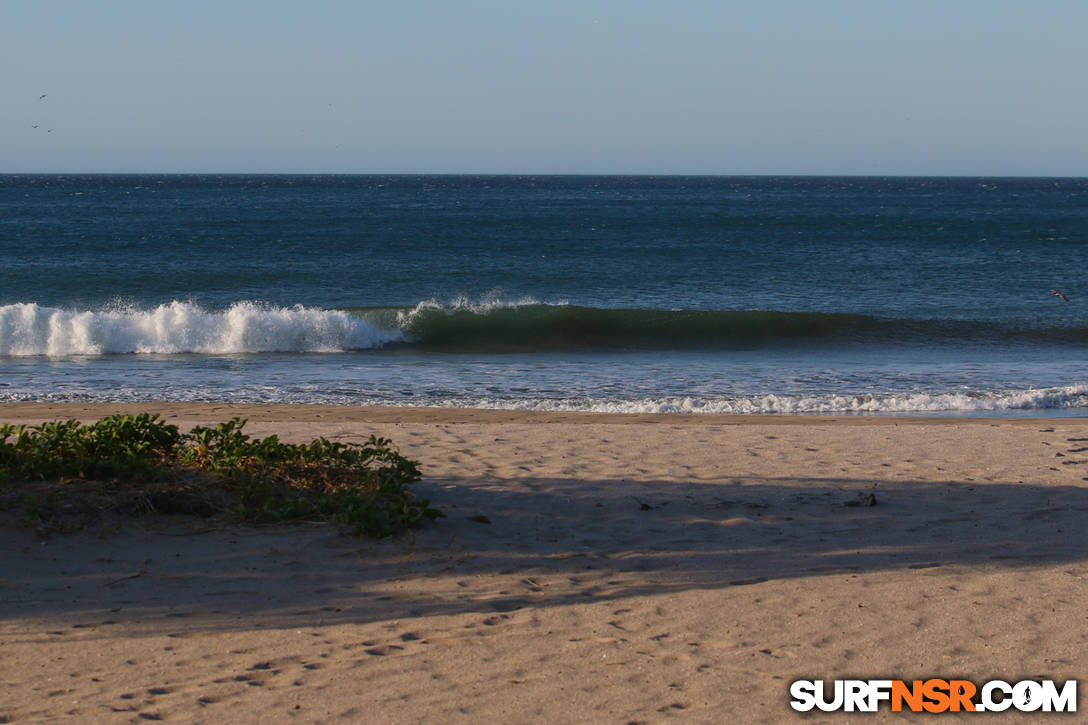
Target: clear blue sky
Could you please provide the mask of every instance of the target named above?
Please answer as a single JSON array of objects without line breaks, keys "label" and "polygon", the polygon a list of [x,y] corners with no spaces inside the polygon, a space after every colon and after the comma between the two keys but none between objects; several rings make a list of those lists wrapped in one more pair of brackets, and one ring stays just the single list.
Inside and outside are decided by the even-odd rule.
[{"label": "clear blue sky", "polygon": [[699,173],[1088,175],[1088,2],[1077,0],[556,0],[525,2],[517,0],[184,0],[3,0],[0,6],[0,172],[198,172]]}]

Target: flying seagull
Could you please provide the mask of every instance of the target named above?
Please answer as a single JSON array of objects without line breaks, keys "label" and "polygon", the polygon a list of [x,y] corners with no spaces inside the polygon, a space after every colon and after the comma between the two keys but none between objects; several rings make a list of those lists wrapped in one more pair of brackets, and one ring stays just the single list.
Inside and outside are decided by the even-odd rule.
[{"label": "flying seagull", "polygon": [[1058,290],[1051,290],[1050,294],[1066,302],[1069,302],[1068,298]]},{"label": "flying seagull", "polygon": [[39,96],[39,100],[40,100],[44,99],[47,95],[48,94],[42,94]]}]

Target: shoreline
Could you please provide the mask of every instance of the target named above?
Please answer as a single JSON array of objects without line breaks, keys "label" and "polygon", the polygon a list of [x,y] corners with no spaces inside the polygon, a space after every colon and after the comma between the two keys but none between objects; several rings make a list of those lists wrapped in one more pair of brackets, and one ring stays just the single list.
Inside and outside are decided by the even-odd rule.
[{"label": "shoreline", "polygon": [[[1073,679],[1088,671],[1083,602],[1088,599],[1088,555],[1083,546],[1083,513],[1088,510],[1088,419],[640,415],[440,409],[206,404],[18,404],[0,404],[0,421],[92,420],[111,413],[156,412],[181,425],[249,418],[249,434],[359,442],[375,432],[422,465],[423,480],[411,487],[447,517],[389,540],[356,539],[328,526],[239,527],[182,516],[126,520],[121,527],[42,538],[8,521],[0,527],[0,719],[156,719],[270,721],[466,722],[803,721],[788,705],[792,680],[856,678]],[[874,722],[902,722],[904,715],[884,710],[863,717]],[[1002,720],[1031,723],[1033,714],[1008,712]]]},{"label": "shoreline", "polygon": [[644,413],[611,413],[576,411],[548,411],[398,406],[361,406],[291,403],[264,404],[256,403],[187,402],[158,401],[143,403],[83,402],[0,402],[0,421],[38,422],[73,418],[83,420],[95,419],[114,414],[156,413],[168,420],[179,420],[240,417],[255,422],[320,422],[324,421],[390,423],[516,423],[717,425],[739,426],[746,425],[980,425],[1006,424],[1027,426],[1043,423],[1052,424],[1088,420],[1088,412],[1084,418],[1064,416],[1045,417],[884,415],[878,414],[841,415],[790,414]]}]

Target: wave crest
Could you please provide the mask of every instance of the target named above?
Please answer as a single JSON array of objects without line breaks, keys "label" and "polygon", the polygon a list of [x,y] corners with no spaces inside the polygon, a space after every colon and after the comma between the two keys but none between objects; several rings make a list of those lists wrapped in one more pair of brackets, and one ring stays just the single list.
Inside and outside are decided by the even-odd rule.
[{"label": "wave crest", "polygon": [[760,310],[684,310],[599,308],[539,301],[529,298],[510,300],[487,298],[477,302],[460,297],[448,303],[427,300],[410,307],[357,307],[334,310],[298,305],[288,307],[239,301],[223,311],[210,311],[190,302],[176,301],[150,309],[116,308],[78,311],[21,303],[0,306],[0,356],[91,355],[114,353],[204,353],[321,352],[370,349],[402,342],[420,350],[443,352],[515,352],[751,349],[758,347],[814,347],[845,343],[908,344],[1026,344],[1083,345],[1088,343],[1088,327],[1029,327],[981,321],[892,319],[845,313]]},{"label": "wave crest", "polygon": [[674,349],[719,349],[765,342],[857,338],[879,326],[875,319],[859,315],[745,310],[665,310],[596,308],[560,303],[551,304],[525,299],[512,302],[493,300],[476,303],[461,299],[447,305],[428,300],[410,308],[365,311],[363,316],[401,329],[406,341],[426,348],[450,351],[540,351]]},{"label": "wave crest", "polygon": [[342,311],[326,310],[301,306],[277,307],[239,301],[224,311],[209,311],[193,303],[176,301],[147,310],[127,308],[94,311],[74,311],[40,306],[35,303],[19,303],[0,306],[0,356],[54,356],[129,353],[194,353],[217,354],[268,352],[327,352],[373,348],[402,338],[397,330],[384,330]]}]

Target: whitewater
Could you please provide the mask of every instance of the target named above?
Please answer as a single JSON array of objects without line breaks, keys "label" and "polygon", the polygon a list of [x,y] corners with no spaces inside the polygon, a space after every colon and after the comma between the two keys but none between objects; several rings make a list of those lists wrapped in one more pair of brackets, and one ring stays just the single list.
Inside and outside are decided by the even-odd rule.
[{"label": "whitewater", "polygon": [[1088,180],[971,178],[99,175],[0,175],[0,401],[179,401],[421,406],[680,414],[1074,416],[1088,415],[1088,277]]},{"label": "whitewater", "polygon": [[[601,310],[524,298],[505,300],[492,296],[476,301],[460,297],[445,303],[430,299],[411,306],[334,309],[242,301],[216,311],[192,302],[174,301],[147,309],[113,303],[97,310],[61,309],[27,302],[0,306],[0,362],[8,371],[0,385],[0,401],[175,401],[419,406],[624,413],[827,415],[831,414],[1074,415],[1088,408],[1088,385],[1053,385],[1061,375],[1038,378],[1038,386],[1023,385],[1023,370],[1055,372],[1030,346],[1013,347],[1021,362],[1010,370],[1008,354],[986,361],[990,343],[957,339],[955,355],[941,355],[917,329],[929,329],[946,343],[954,324],[893,321],[882,327],[861,316],[793,315],[763,311]],[[973,345],[969,365],[957,359]],[[93,383],[78,374],[94,366]],[[879,339],[857,337],[875,330]]]},{"label": "whitewater", "polygon": [[20,303],[0,306],[0,356],[55,356],[148,353],[170,354],[183,353],[218,354],[276,352],[327,352],[373,348],[404,337],[398,330],[383,330],[341,311],[316,309],[302,306],[280,307],[239,301],[223,311],[209,311],[194,303],[176,301],[148,310],[126,307],[98,310],[67,310],[41,306],[35,303]]}]

